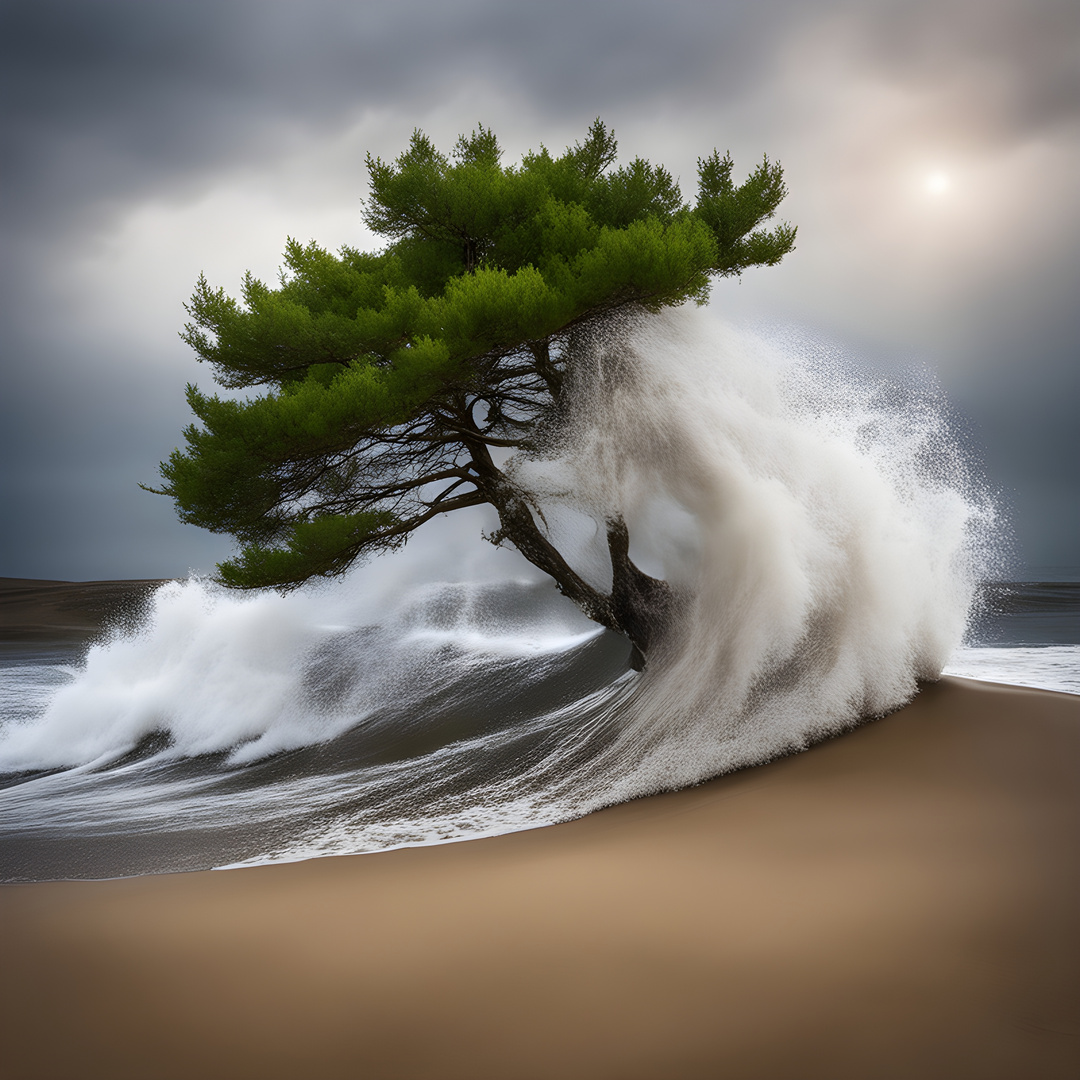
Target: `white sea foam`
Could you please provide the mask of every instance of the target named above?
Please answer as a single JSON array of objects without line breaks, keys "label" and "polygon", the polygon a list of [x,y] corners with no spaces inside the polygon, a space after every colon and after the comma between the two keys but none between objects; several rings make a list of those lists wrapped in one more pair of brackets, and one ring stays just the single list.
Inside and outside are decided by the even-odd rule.
[{"label": "white sea foam", "polygon": [[[39,700],[51,683],[49,701],[36,715],[10,717],[0,730],[0,772],[102,763],[123,755],[153,733],[168,736],[168,756],[228,753],[235,764],[254,760],[280,751],[328,740],[363,721],[375,708],[409,700],[410,684],[446,677],[445,667],[457,668],[507,657],[537,657],[575,647],[600,631],[572,607],[528,605],[520,617],[485,610],[492,560],[462,560],[457,569],[475,577],[465,583],[426,582],[426,550],[420,558],[402,559],[380,581],[376,565],[335,590],[237,595],[199,579],[167,584],[155,592],[140,630],[116,634],[90,648],[81,669],[57,690],[61,676],[31,680],[19,669],[6,672],[7,685]],[[348,693],[328,701],[318,690],[343,662],[351,666]],[[435,663],[449,648],[455,649],[454,664]],[[529,576],[521,576],[518,588],[529,589]],[[443,553],[453,549],[442,536]]]},{"label": "white sea foam", "polygon": [[1045,689],[1080,695],[1080,645],[1046,645],[1041,646],[969,646],[958,649],[945,667],[945,674],[1013,685]]}]

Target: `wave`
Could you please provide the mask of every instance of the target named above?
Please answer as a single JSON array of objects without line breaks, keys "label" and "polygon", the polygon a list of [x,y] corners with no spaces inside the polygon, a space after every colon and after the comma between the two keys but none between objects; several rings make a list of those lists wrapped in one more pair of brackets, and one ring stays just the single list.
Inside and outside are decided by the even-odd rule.
[{"label": "wave", "polygon": [[136,872],[287,859],[455,839],[563,820],[617,801],[688,784],[791,752],[906,703],[923,680],[936,678],[964,634],[978,580],[992,563],[1000,521],[951,433],[946,403],[925,375],[872,379],[835,355],[793,351],[719,325],[703,313],[681,311],[642,319],[590,346],[595,378],[577,390],[575,408],[542,452],[503,463],[512,476],[538,494],[549,532],[585,578],[600,586],[610,572],[600,521],[616,506],[628,518],[637,565],[672,582],[682,599],[678,632],[643,674],[628,670],[628,644],[591,624],[522,558],[479,541],[496,524],[482,510],[426,525],[403,552],[359,569],[343,582],[289,594],[236,595],[197,579],[160,588],[137,631],[118,631],[94,645],[60,688],[45,687],[30,714],[6,714],[0,734],[7,878]]}]

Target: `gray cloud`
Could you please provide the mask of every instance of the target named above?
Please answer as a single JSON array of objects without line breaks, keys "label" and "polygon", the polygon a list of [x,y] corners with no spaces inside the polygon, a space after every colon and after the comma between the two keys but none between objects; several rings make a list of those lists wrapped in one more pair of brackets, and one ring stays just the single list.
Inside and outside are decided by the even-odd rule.
[{"label": "gray cloud", "polygon": [[[147,205],[186,223],[185,210],[222,191],[268,184],[284,218],[320,199],[354,212],[363,187],[362,150],[393,154],[414,123],[448,133],[498,119],[508,144],[571,141],[597,113],[612,121],[629,151],[672,159],[686,179],[696,155],[727,139],[741,161],[766,149],[784,161],[793,186],[789,212],[802,228],[800,249],[787,265],[721,294],[717,302],[754,317],[795,319],[865,348],[885,361],[928,352],[986,448],[988,468],[1016,493],[1020,531],[1033,561],[1080,561],[1075,525],[1046,507],[1080,492],[1073,415],[1080,330],[1071,314],[1080,273],[1074,257],[1080,222],[1069,196],[1080,173],[1080,15],[1073,0],[762,0],[758,2],[614,2],[343,2],[40,0],[0,4],[0,150],[3,160],[0,350],[6,387],[0,406],[0,495],[6,507],[0,573],[84,576],[172,573],[224,554],[223,543],[168,524],[164,504],[134,490],[173,444],[185,419],[179,386],[197,372],[175,340],[183,291],[163,302],[161,268],[190,257],[174,230],[135,254],[155,263],[121,275],[109,246],[140,240],[131,214]],[[891,205],[890,181],[908,153],[950,152],[978,178],[939,225]],[[229,253],[241,234],[236,199],[218,213],[218,250]],[[160,311],[161,329],[132,329],[141,312]],[[87,259],[99,274],[71,275]],[[352,131],[376,141],[354,146]],[[72,303],[73,280],[87,293]]]},{"label": "gray cloud", "polygon": [[1080,34],[1080,19],[1071,0],[1047,0],[1023,5],[1006,0],[963,0],[954,3],[914,2],[851,6],[851,15],[861,22],[867,60],[900,78],[926,81],[948,87],[967,81],[974,98],[980,89],[992,98],[975,114],[1003,135],[1024,138],[1061,123],[1075,124],[1080,111],[1080,73],[1075,62]]},{"label": "gray cloud", "polygon": [[[148,4],[135,0],[42,0],[0,5],[0,121],[4,130],[7,224],[19,231],[63,229],[98,200],[117,202],[149,187],[188,185],[225,162],[273,155],[283,127],[330,130],[356,111],[387,106],[424,112],[456,85],[472,78],[526,98],[540,116],[586,116],[611,108],[630,116],[636,109],[728,112],[784,74],[783,66],[799,59],[816,79],[844,78],[861,69],[918,89],[938,86],[964,109],[967,123],[997,138],[1028,137],[1054,124],[1076,122],[1080,99],[1080,22],[1069,0],[941,0],[723,3],[719,2],[506,4],[505,0],[379,3],[334,2],[284,3],[261,0]],[[785,118],[777,114],[770,125],[782,130]]]}]

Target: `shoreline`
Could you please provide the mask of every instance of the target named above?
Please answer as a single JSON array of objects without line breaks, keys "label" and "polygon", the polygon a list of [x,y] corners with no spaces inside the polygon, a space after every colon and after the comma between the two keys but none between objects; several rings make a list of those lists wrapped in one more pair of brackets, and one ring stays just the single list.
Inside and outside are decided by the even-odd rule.
[{"label": "shoreline", "polygon": [[457,843],[248,868],[97,881],[0,886],[0,942],[5,960],[0,1025],[8,1076],[23,1077],[356,1077],[650,1079],[722,1075],[744,1078],[1072,1078],[1080,1066],[1080,697],[945,678],[899,712],[789,757],[681,791],[624,803],[565,824]]}]

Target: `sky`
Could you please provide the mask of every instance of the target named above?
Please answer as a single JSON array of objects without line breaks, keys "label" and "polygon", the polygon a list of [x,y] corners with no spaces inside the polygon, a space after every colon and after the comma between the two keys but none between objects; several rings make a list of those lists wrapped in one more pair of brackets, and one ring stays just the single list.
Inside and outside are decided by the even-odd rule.
[{"label": "sky", "polygon": [[178,523],[169,500],[142,492],[189,422],[184,383],[213,384],[177,335],[198,273],[234,292],[245,269],[273,280],[286,238],[376,247],[361,221],[366,152],[391,159],[419,126],[445,148],[478,123],[495,128],[509,161],[542,142],[556,151],[576,141],[598,115],[614,128],[623,160],[638,155],[666,164],[692,196],[696,159],[718,146],[746,171],[766,153],[783,164],[790,191],[781,215],[799,226],[798,249],[780,266],[716,285],[712,306],[718,315],[839,351],[873,370],[927,369],[937,378],[1012,523],[1021,574],[1080,562],[1080,423],[1080,6],[1073,0],[670,0],[664,1],[366,0],[0,1],[0,575],[77,580],[172,576],[209,569],[233,550],[230,541]]}]

